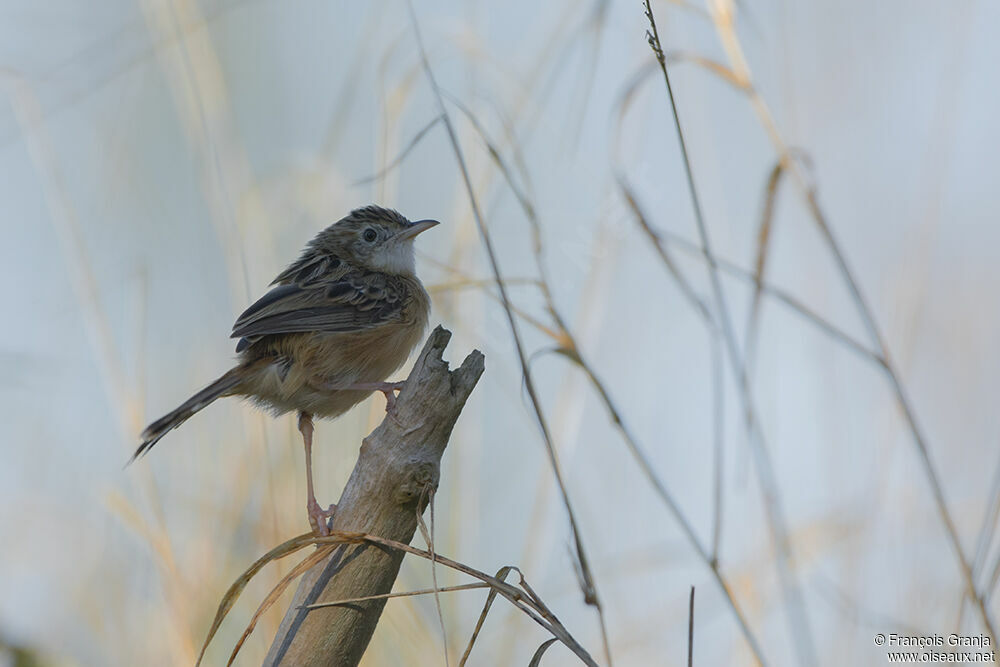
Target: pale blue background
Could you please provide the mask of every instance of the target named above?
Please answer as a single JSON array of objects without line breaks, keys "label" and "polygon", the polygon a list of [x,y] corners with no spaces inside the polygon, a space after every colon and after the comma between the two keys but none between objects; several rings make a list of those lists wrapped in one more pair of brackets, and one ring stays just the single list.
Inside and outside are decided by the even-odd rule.
[{"label": "pale blue background", "polygon": [[[30,645],[61,664],[181,664],[196,653],[225,587],[259,554],[306,529],[301,449],[291,418],[264,419],[232,400],[217,404],[166,439],[140,464],[121,470],[142,427],[228,367],[231,321],[318,229],[371,200],[446,223],[419,240],[420,273],[431,287],[455,283],[442,261],[477,279],[490,277],[447,137],[436,127],[382,183],[354,186],[389,163],[437,112],[418,61],[405,3],[397,2],[5,2],[0,3],[0,189],[3,322],[0,332],[0,640]],[[787,143],[808,153],[821,201],[902,373],[968,554],[976,545],[997,461],[1000,378],[998,291],[998,7],[992,2],[743,0],[737,11],[738,31],[758,87]],[[498,110],[514,124],[537,197],[555,295],[631,427],[706,543],[712,518],[712,365],[704,327],[657,260],[615,189],[612,162],[619,95],[650,54],[640,2],[610,2],[596,30],[590,2],[416,3],[440,84],[473,109],[497,140],[506,137]],[[882,373],[775,302],[766,302],[753,388],[776,471],[820,665],[884,664],[873,633],[981,631],[970,608],[960,617],[961,579],[905,426]],[[696,664],[752,664],[735,623],[709,575],[636,468],[582,375],[551,354],[532,361],[604,604],[617,664],[684,664],[688,586],[697,587]],[[480,289],[436,290],[433,320],[453,329],[452,360],[478,346],[487,356],[487,372],[463,415],[448,453],[436,514],[439,551],[486,571],[516,563],[569,629],[600,660],[600,631],[575,584],[568,529],[526,398],[503,313]],[[694,64],[677,64],[673,82],[708,223],[718,255],[751,268],[764,185],[776,156],[744,95]],[[734,385],[727,371],[722,565],[772,665],[799,664],[789,632]],[[630,105],[618,151],[654,225],[695,241],[697,236],[663,84],[653,76]],[[769,278],[861,340],[866,332],[796,188],[786,180],[779,195]],[[452,109],[505,274],[517,279],[533,272],[528,225],[469,125]],[[390,602],[366,664],[444,664],[432,598]],[[317,432],[320,500],[334,501],[383,402],[378,398]],[[498,603],[473,654],[475,664],[525,664],[545,634]],[[705,11],[655,3],[665,47],[726,61]],[[211,665],[224,660],[258,602],[279,577],[274,568],[249,589],[209,651]],[[456,593],[443,599],[453,665],[479,615],[482,593]],[[279,615],[273,612],[244,647],[245,664],[259,663]],[[728,300],[742,341],[749,290],[725,278]],[[678,263],[704,298],[711,298],[703,262],[677,251]],[[538,292],[523,284],[510,289],[519,307],[544,320]],[[399,590],[430,586],[424,562],[406,563]],[[552,340],[523,324],[531,353],[552,347]],[[574,664],[569,651],[554,646],[545,664]]]}]

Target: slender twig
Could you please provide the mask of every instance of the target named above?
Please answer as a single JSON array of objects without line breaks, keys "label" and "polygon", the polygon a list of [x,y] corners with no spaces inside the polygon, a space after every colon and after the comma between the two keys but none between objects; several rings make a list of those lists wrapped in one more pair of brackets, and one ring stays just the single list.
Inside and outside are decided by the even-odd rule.
[{"label": "slender twig", "polygon": [[[880,355],[834,324],[814,311],[808,306],[785,290],[757,278],[753,273],[726,259],[715,255],[716,267],[723,272],[760,288],[763,295],[774,299],[812,324],[835,340],[865,359],[879,366],[883,366],[884,362]],[[653,235],[654,242],[658,245],[666,242],[689,254],[697,256],[707,261],[707,257],[702,247],[672,232],[665,230],[654,230]]]},{"label": "slender twig", "polygon": [[[986,566],[986,559],[995,535],[998,517],[1000,513],[1000,463],[999,461],[992,482],[989,496],[991,500],[984,516],[977,543],[975,558],[973,565],[973,573],[979,579]],[[988,576],[981,584],[982,594],[987,602],[993,598],[1000,573],[1000,554],[998,554]]]},{"label": "slender twig", "polygon": [[383,594],[345,599],[299,606],[301,608],[310,610],[348,605],[366,601],[418,596],[449,592],[490,588],[488,583],[471,583],[458,585]]},{"label": "slender twig", "polygon": [[[450,291],[456,291],[468,288],[480,289],[493,287],[496,283],[493,278],[480,279],[471,277],[463,278],[461,271],[455,270],[456,279],[449,282],[445,282],[431,283],[426,285],[427,291],[431,294]],[[506,278],[505,281],[508,286],[521,285],[538,286],[538,281],[533,278]]]},{"label": "slender twig", "polygon": [[889,628],[897,629],[902,634],[917,636],[925,633],[927,629],[910,623],[899,617],[869,608],[840,587],[835,581],[820,571],[812,579],[812,587],[818,594],[817,599],[826,603],[839,611],[841,615],[857,626],[878,630]]},{"label": "slender twig", "polygon": [[310,536],[310,541],[317,545],[367,542],[398,550],[430,560],[475,578],[489,585],[494,590],[528,615],[533,620],[560,640],[586,664],[597,665],[586,651],[568,632],[555,616],[527,584],[522,574],[519,588],[512,586],[476,569],[438,554],[431,556],[430,552],[410,545],[369,534],[345,532],[324,537]]},{"label": "slender twig", "polygon": [[[1000,462],[999,460],[991,482],[988,505],[985,510],[974,553],[973,570],[977,575],[982,571],[996,531],[997,522],[1000,517]],[[990,592],[987,588],[983,593],[989,597]]]},{"label": "slender twig", "polygon": [[574,145],[579,145],[579,137],[587,111],[587,104],[591,95],[602,44],[602,37],[605,29],[608,9],[611,4],[610,0],[594,0],[593,7],[580,29],[581,34],[586,33],[593,33],[593,43],[590,48],[586,48],[584,57],[587,58],[587,64],[583,67],[585,71],[583,84],[580,90],[580,100],[572,103],[569,107],[575,110],[572,131],[569,124],[566,125],[567,132],[572,134]]},{"label": "slender twig", "polygon": [[690,591],[688,622],[688,642],[687,663],[688,667],[693,667],[693,649],[694,627],[694,614],[695,592],[695,588],[692,584]]},{"label": "slender twig", "polygon": [[446,667],[450,665],[448,650],[447,633],[439,594],[440,588],[437,577],[437,562],[434,545],[434,491],[433,486],[429,485],[424,488],[423,495],[427,496],[431,519],[429,531],[420,510],[424,502],[417,503],[416,519],[423,538],[428,547],[430,555],[432,582],[434,589],[435,604],[442,636],[442,640]]},{"label": "slender twig", "polygon": [[[497,594],[497,590],[491,589],[487,596],[482,610],[468,642],[467,646],[460,659],[458,667],[464,667],[469,659],[472,650],[485,622],[487,616],[495,600]],[[513,568],[509,566],[503,566],[496,573],[495,578],[506,583],[506,579]]]},{"label": "slender twig", "polygon": [[754,457],[755,466],[764,493],[768,522],[777,556],[779,580],[787,602],[786,613],[794,643],[798,651],[800,663],[813,666],[817,661],[807,610],[796,576],[790,540],[771,461],[755,412],[750,385],[737,343],[702,210],[672,87],[654,17],[649,0],[645,0],[646,14],[652,31],[646,33],[651,47],[658,60],[667,90],[673,122],[677,135],[700,242],[706,254],[715,305],[733,373],[739,387],[744,409],[744,416]]},{"label": "slender twig", "polygon": [[989,576],[984,585],[984,596],[991,600],[1000,581],[1000,555],[994,560],[994,565]]},{"label": "slender twig", "polygon": [[755,284],[748,315],[746,327],[746,336],[744,344],[744,355],[748,368],[748,373],[752,372],[756,349],[757,334],[759,329],[762,294],[761,284],[764,278],[771,245],[773,222],[778,189],[784,169],[779,160],[770,172],[765,189],[765,199],[757,234],[757,249],[754,267]]},{"label": "slender twig", "polygon": [[352,186],[356,187],[374,182],[383,178],[395,168],[401,164],[410,153],[428,133],[432,129],[442,120],[438,115],[417,132],[404,149],[397,154],[395,158],[378,171],[371,175],[354,182]]},{"label": "slender twig", "polygon": [[[556,450],[538,398],[517,324],[492,242],[481,213],[462,150],[449,114],[445,106],[441,91],[429,62],[412,0],[408,7],[422,65],[435,98],[460,170],[480,236],[489,261],[504,308],[521,368],[525,387],[533,407],[536,419],[565,507],[573,536],[576,555],[583,578],[583,591],[585,602],[595,607],[603,625],[603,611],[573,508],[571,504]],[[610,664],[610,652],[605,642],[605,652]]]},{"label": "slender twig", "polygon": [[[680,275],[675,263],[662,241],[666,240],[688,253],[698,255],[707,260],[704,249],[676,234],[665,230],[661,231],[653,228],[638,202],[638,197],[630,184],[617,156],[613,156],[615,167],[615,177],[623,198],[643,230],[654,244],[654,248],[670,274],[678,283],[683,295],[687,298],[709,326],[713,326],[712,317],[702,299],[696,295],[686,280]],[[881,366],[883,362],[880,356],[827,320],[817,314],[786,292],[768,283],[758,276],[716,255],[716,263],[721,270],[752,284],[761,291],[763,295],[775,298],[810,321],[839,342],[844,344],[860,355]],[[648,63],[643,65],[624,88],[617,103],[618,114],[616,135],[620,135],[626,112],[637,89],[659,65],[655,57]],[[670,52],[666,52],[666,62],[683,61]],[[722,76],[731,83],[735,75]],[[717,67],[708,70],[718,74]],[[733,84],[742,90],[746,86]],[[621,141],[615,141],[612,145],[617,146]]]},{"label": "slender twig", "polygon": [[809,207],[828,244],[855,303],[884,362],[882,366],[911,432],[921,466],[930,487],[934,503],[958,562],[967,592],[979,612],[982,622],[994,645],[997,639],[996,630],[987,608],[984,595],[976,588],[975,575],[972,566],[962,547],[958,531],[944,495],[944,490],[933,462],[925,435],[916,420],[916,415],[899,375],[891,359],[888,348],[875,322],[872,312],[867,304],[839,246],[820,208],[813,189],[805,189]]},{"label": "slender twig", "polygon": [[682,273],[666,247],[658,241],[658,235],[649,223],[648,218],[626,176],[623,171],[618,171],[616,178],[619,189],[625,201],[639,225],[653,243],[654,248],[660,260],[680,289],[682,294],[686,298],[708,327],[713,336],[717,334],[718,328],[710,309],[703,299],[699,296],[686,278]]},{"label": "slender twig", "polygon": [[713,370],[712,377],[713,421],[713,513],[710,558],[712,563],[717,563],[721,539],[722,516],[724,504],[723,493],[724,413],[724,380],[721,332],[709,308],[702,298],[698,295],[680,270],[666,246],[660,242],[659,235],[653,228],[623,170],[616,168],[616,179],[619,189],[634,217],[652,244],[660,260],[685,297],[700,316],[709,336]]},{"label": "slender twig", "polygon": [[712,532],[710,547],[711,563],[717,563],[720,554],[724,504],[723,495],[724,450],[725,389],[724,382],[724,354],[721,341],[718,336],[712,336],[712,380],[714,418],[713,423],[713,454],[714,458],[713,493],[713,509]]}]

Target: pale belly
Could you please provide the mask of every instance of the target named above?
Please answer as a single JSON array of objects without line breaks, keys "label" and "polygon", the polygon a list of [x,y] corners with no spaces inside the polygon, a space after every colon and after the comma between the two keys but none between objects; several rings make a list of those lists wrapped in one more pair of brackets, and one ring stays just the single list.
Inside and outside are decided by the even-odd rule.
[{"label": "pale belly", "polygon": [[233,393],[247,397],[277,415],[291,411],[304,411],[319,417],[337,417],[365,399],[373,390],[348,390],[352,385],[383,382],[405,362],[412,350],[422,337],[426,320],[411,323],[388,325],[372,331],[347,334],[295,334],[283,336],[270,345],[272,355],[254,358],[250,375]]}]

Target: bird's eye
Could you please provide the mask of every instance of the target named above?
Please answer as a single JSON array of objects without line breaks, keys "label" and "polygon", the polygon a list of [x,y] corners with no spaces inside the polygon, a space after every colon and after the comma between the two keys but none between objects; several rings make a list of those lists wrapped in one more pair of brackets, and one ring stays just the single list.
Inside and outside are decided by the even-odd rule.
[{"label": "bird's eye", "polygon": [[373,243],[377,238],[377,234],[375,230],[371,228],[367,228],[363,233],[363,237],[366,242]]}]

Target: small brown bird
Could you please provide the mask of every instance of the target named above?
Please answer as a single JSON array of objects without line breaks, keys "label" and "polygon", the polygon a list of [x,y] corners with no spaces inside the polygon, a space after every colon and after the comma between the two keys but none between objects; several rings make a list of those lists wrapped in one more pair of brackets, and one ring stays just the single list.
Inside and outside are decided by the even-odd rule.
[{"label": "small brown bird", "polygon": [[324,536],[335,505],[324,511],[315,500],[311,466],[313,416],[331,418],[341,415],[376,390],[385,393],[388,412],[402,383],[388,383],[383,381],[403,364],[427,327],[430,301],[415,273],[413,241],[418,234],[440,223],[434,220],[411,222],[394,210],[372,205],[352,211],[348,216],[324,229],[309,243],[299,259],[272,281],[276,286],[241,314],[234,325],[231,337],[237,338],[238,364],[173,411],[150,424],[141,435],[143,441],[129,462],[144,454],[165,435],[219,397],[242,396],[277,415],[298,410],[298,427],[304,440],[309,519],[314,531]]}]

